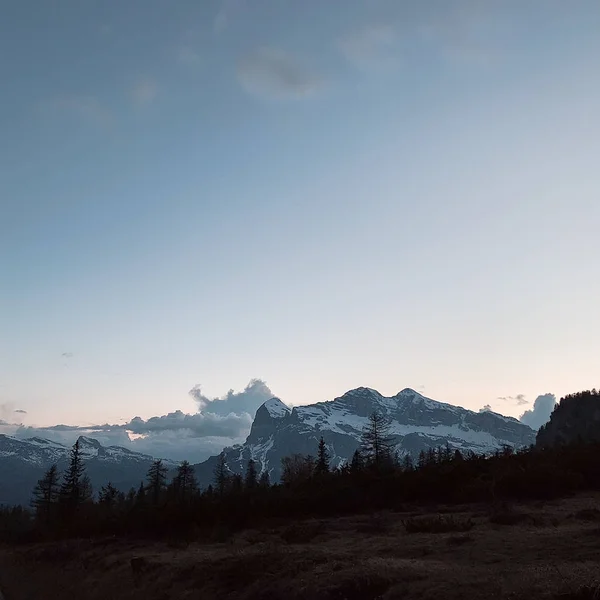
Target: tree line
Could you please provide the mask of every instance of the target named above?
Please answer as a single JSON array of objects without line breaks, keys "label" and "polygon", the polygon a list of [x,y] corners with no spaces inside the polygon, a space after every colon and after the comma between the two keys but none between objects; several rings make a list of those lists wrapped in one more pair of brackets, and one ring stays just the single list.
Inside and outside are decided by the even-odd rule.
[{"label": "tree line", "polygon": [[332,469],[329,448],[322,437],[315,446],[315,455],[294,454],[283,459],[281,481],[273,486],[266,469],[258,470],[254,459],[248,461],[244,475],[233,473],[228,467],[225,452],[219,456],[214,471],[212,484],[201,491],[191,465],[187,461],[181,462],[170,482],[167,469],[161,460],[154,461],[138,488],[125,493],[106,483],[94,498],[78,443],[73,446],[68,467],[61,478],[55,465],[49,469],[33,491],[31,518],[24,509],[6,509],[0,513],[0,533],[6,530],[5,523],[18,523],[33,536],[103,535],[186,536],[220,539],[235,530],[274,519],[296,519],[384,509],[399,510],[415,504],[483,502],[493,503],[505,500],[547,499],[582,490],[600,490],[600,442],[577,439],[574,443],[551,446],[544,444],[516,450],[507,446],[490,455],[462,452],[447,445],[421,452],[415,460],[409,455],[400,456],[394,452],[394,439],[390,434],[390,424],[383,415],[373,412],[362,434],[361,444],[350,460]]}]

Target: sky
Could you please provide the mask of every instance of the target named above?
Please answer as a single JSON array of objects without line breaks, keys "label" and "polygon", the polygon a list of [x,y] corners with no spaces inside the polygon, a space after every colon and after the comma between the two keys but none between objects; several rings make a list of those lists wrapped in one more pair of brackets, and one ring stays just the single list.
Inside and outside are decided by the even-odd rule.
[{"label": "sky", "polygon": [[246,436],[255,408],[274,393],[291,406],[332,399],[357,386],[370,386],[389,396],[409,386],[432,398],[478,411],[483,407],[517,417],[566,394],[598,386],[600,267],[600,4],[595,0],[304,0],[128,0],[62,0],[52,3],[4,0],[0,28],[0,415],[5,431],[24,436],[39,430],[55,437],[74,435],[78,427],[106,424],[101,438],[172,456],[200,458]]}]

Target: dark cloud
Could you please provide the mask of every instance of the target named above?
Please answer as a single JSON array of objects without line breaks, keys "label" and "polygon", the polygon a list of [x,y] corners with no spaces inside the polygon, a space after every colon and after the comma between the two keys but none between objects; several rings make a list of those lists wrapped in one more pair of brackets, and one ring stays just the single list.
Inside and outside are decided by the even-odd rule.
[{"label": "dark cloud", "polygon": [[259,379],[253,379],[242,392],[237,392],[230,390],[224,397],[210,398],[202,393],[200,385],[196,385],[189,393],[194,399],[198,403],[199,411],[203,413],[206,412],[218,415],[225,416],[233,413],[237,415],[244,414],[249,414],[252,418],[259,406],[274,396],[272,392],[265,382]]},{"label": "dark cloud", "polygon": [[538,396],[534,402],[533,409],[525,411],[520,417],[520,421],[535,430],[537,430],[548,421],[553,410],[556,404],[556,398],[554,394],[549,393]]},{"label": "dark cloud", "polygon": [[27,411],[21,409],[17,409],[13,412],[20,414],[27,414]]},{"label": "dark cloud", "polygon": [[519,406],[529,404],[529,402],[526,398],[524,394],[518,394],[515,396],[506,396],[496,398],[499,400],[515,403]]},{"label": "dark cloud", "polygon": [[318,76],[310,71],[293,57],[285,52],[271,48],[261,48],[247,56],[239,62],[237,74],[238,80],[245,91],[251,94],[271,99],[294,98],[304,97],[313,93],[320,87],[322,82]]},{"label": "dark cloud", "polygon": [[139,417],[133,419],[123,427],[127,430],[139,435],[165,431],[174,431],[187,430],[188,434],[197,437],[224,437],[237,439],[247,434],[252,422],[252,417],[247,413],[237,414],[231,413],[225,416],[221,416],[213,413],[206,413],[186,414],[179,410],[169,414],[144,420]]}]

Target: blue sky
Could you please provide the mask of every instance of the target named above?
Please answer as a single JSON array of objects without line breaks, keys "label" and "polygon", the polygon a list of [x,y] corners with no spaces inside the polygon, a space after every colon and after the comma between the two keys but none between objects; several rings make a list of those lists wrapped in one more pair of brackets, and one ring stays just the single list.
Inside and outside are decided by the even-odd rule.
[{"label": "blue sky", "polygon": [[8,0],[0,20],[0,73],[3,81],[0,108],[0,419],[29,425],[121,423],[180,411],[196,415],[200,405],[188,391],[198,384],[209,399],[260,378],[287,403],[300,404],[332,398],[362,384],[392,395],[408,385],[431,397],[477,410],[486,403],[499,412],[518,416],[527,406],[512,400],[522,394],[530,404],[541,393],[563,394],[598,386],[600,263],[600,171],[600,4],[591,0],[320,1],[263,0],[102,2],[66,0],[53,3]]}]

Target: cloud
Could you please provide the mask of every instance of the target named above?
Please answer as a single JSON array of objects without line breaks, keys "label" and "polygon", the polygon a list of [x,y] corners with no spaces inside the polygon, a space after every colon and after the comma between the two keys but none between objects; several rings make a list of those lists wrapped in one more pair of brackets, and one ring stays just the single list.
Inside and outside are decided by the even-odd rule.
[{"label": "cloud", "polygon": [[487,412],[493,412],[492,409],[491,405],[487,404],[486,403],[479,411],[480,413]]},{"label": "cloud", "polygon": [[317,91],[322,83],[319,77],[302,65],[293,57],[282,51],[271,48],[261,48],[247,56],[239,62],[237,74],[239,83],[246,92],[250,94],[270,99],[298,98],[310,95]]},{"label": "cloud", "polygon": [[60,355],[64,358],[73,358],[74,354],[71,352],[65,352]]},{"label": "cloud", "polygon": [[526,398],[524,394],[518,394],[515,396],[508,396],[498,397],[497,399],[499,400],[511,402],[515,403],[519,406],[529,404],[529,402]]},{"label": "cloud", "polygon": [[131,97],[134,103],[140,106],[151,104],[154,100],[158,92],[157,82],[149,78],[144,78],[137,81],[130,90]]},{"label": "cloud", "polygon": [[233,16],[243,8],[244,0],[221,0],[219,10],[216,15],[213,22],[213,30],[215,34],[222,34],[229,25]]},{"label": "cloud", "polygon": [[204,411],[223,416],[229,415],[231,413],[238,414],[249,414],[253,417],[258,407],[266,401],[274,397],[273,393],[264,381],[259,379],[252,379],[243,391],[237,393],[233,390],[229,390],[227,394],[221,397],[209,398],[202,393],[200,384],[193,387],[189,393],[192,397],[198,403],[199,411],[204,412]]},{"label": "cloud", "polygon": [[520,421],[535,430],[537,430],[548,421],[553,410],[556,404],[556,398],[554,394],[549,393],[538,396],[534,402],[533,409],[525,411],[520,417]]},{"label": "cloud", "polygon": [[336,45],[338,49],[346,59],[356,67],[362,70],[369,70],[383,68],[395,65],[399,59],[397,44],[398,39],[395,29],[390,25],[370,25],[362,29],[339,39]]},{"label": "cloud", "polygon": [[252,422],[252,417],[247,413],[237,414],[231,413],[225,416],[209,413],[186,414],[179,410],[169,414],[144,420],[137,416],[123,427],[132,433],[141,435],[165,431],[178,431],[185,430],[195,437],[207,436],[212,437],[224,437],[237,439],[247,434]]},{"label": "cloud", "polygon": [[46,427],[25,426],[18,423],[9,423],[5,420],[15,413],[13,406],[1,405],[3,420],[0,424],[2,431],[22,439],[37,437],[46,438],[70,446],[82,435],[96,439],[104,445],[119,445],[138,452],[175,460],[188,460],[198,462],[221,451],[224,447],[243,442],[249,432],[255,412],[259,406],[274,395],[265,382],[255,378],[240,392],[230,391],[222,397],[210,398],[203,394],[198,384],[189,392],[198,404],[198,413],[187,414],[179,410],[163,415],[144,419],[138,416],[125,423],[93,425],[76,425],[58,424]]},{"label": "cloud", "polygon": [[13,412],[20,414],[27,414],[27,411],[21,409],[17,409]]}]

